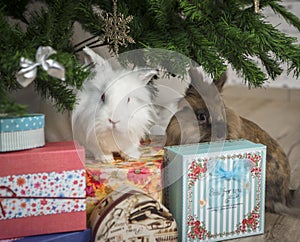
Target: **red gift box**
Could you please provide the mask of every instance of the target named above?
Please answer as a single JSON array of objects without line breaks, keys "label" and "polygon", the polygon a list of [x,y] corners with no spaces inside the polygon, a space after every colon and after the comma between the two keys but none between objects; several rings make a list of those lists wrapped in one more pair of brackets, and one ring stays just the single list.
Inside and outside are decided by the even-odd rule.
[{"label": "red gift box", "polygon": [[47,143],[45,147],[23,151],[4,153],[0,154],[0,239],[33,235],[71,231],[82,230],[86,228],[86,219],[85,186],[86,188],[84,161],[85,161],[85,153],[83,147],[71,141],[69,142],[59,142]]}]

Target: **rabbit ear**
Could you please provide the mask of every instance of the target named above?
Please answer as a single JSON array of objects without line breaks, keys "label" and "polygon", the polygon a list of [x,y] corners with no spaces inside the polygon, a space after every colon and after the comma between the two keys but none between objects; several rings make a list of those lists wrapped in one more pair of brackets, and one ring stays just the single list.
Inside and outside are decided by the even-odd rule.
[{"label": "rabbit ear", "polygon": [[99,55],[91,49],[88,47],[84,47],[83,51],[84,55],[84,61],[86,65],[95,65],[95,64],[99,65],[103,65],[105,62],[105,60]]},{"label": "rabbit ear", "polygon": [[188,70],[188,71],[191,78],[191,84],[194,85],[199,85],[199,82],[203,82],[204,80],[204,78],[202,74],[197,68],[193,67]]},{"label": "rabbit ear", "polygon": [[[204,78],[202,73],[196,68],[192,68],[190,69],[189,70],[189,74],[191,78],[191,84],[194,85],[199,86],[200,88],[200,83],[202,89],[204,85],[202,83],[204,83]],[[215,80],[211,83],[211,85],[215,85],[219,92],[222,92],[223,87],[226,82],[227,78],[227,72],[224,72],[220,77],[219,79]]]},{"label": "rabbit ear", "polygon": [[152,70],[147,70],[147,71],[140,74],[141,80],[147,85],[154,77],[158,75],[158,70],[150,69]]},{"label": "rabbit ear", "polygon": [[226,82],[228,75],[227,77],[227,72],[225,71],[220,77],[219,79],[213,81],[214,84],[217,88],[219,92],[222,92],[223,87]]},{"label": "rabbit ear", "polygon": [[188,70],[191,80],[191,84],[199,93],[200,89],[203,93],[203,94],[210,91],[210,85],[209,83],[205,81],[203,74],[199,69],[200,68],[193,67]]}]

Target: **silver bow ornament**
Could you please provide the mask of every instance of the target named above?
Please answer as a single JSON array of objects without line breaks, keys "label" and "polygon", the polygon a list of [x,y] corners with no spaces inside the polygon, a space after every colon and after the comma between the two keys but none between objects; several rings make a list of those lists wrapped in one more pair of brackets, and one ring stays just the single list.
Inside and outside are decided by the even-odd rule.
[{"label": "silver bow ornament", "polygon": [[50,59],[47,58],[50,56],[56,53],[57,52],[51,48],[53,47],[47,46],[45,47],[41,46],[37,49],[36,56],[36,62],[34,62],[30,60],[23,57],[21,57],[20,62],[21,70],[16,74],[16,78],[19,83],[24,87],[26,87],[36,78],[37,72],[37,67],[41,65],[44,70],[51,76],[60,79],[64,81],[65,79],[65,70],[63,66],[59,63],[54,60]]}]

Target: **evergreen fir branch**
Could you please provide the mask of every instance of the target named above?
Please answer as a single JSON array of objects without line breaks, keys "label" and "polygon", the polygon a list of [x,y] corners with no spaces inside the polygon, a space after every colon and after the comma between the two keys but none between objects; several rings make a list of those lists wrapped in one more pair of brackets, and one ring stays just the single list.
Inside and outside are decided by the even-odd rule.
[{"label": "evergreen fir branch", "polygon": [[0,43],[0,74],[1,82],[3,85],[1,89],[1,96],[3,96],[3,93],[18,89],[20,87],[15,80],[14,75],[17,69],[18,69],[19,59],[22,53],[18,49],[24,47],[24,35],[20,29],[17,25],[10,26],[7,22],[2,12],[0,10],[0,24],[1,28]]},{"label": "evergreen fir branch", "polygon": [[279,4],[275,1],[271,1],[269,4],[269,5],[275,13],[279,14],[280,15],[285,19],[287,23],[293,26],[298,29],[299,32],[300,30],[300,20],[297,16],[290,12],[283,6]]},{"label": "evergreen fir branch", "polygon": [[244,55],[238,55],[234,61],[232,59],[231,62],[232,66],[234,70],[242,76],[248,85],[250,87],[254,86],[255,87],[261,87],[263,83],[267,80],[267,78],[265,74],[258,66],[253,60]]},{"label": "evergreen fir branch", "polygon": [[[24,33],[16,26],[9,26],[2,11],[0,13],[1,33],[3,29],[5,34],[0,36],[0,52],[6,55],[0,55],[0,76],[5,84],[5,89],[0,87],[4,93],[20,88],[20,85],[16,82],[15,73],[20,69],[19,64],[21,56],[35,61],[35,57],[36,51],[39,46],[50,46],[58,52],[50,58],[56,60],[65,67],[66,75],[66,79],[64,83],[49,76],[41,70],[38,71],[38,75],[34,82],[38,92],[42,97],[54,99],[59,110],[67,109],[71,110],[76,100],[72,86],[79,89],[88,75],[88,71],[79,64],[70,41],[72,36],[74,16],[74,9],[71,8],[77,4],[71,0],[67,1],[59,0],[55,0],[50,3],[44,8],[39,11],[31,12],[29,19],[29,25]],[[54,88],[53,85],[58,85],[58,88]]]},{"label": "evergreen fir branch", "polygon": [[[274,79],[282,72],[282,68],[278,68],[278,64],[284,62],[298,63],[300,58],[292,54],[298,49],[294,44],[295,39],[287,36],[279,31],[270,24],[265,23],[261,15],[259,14],[253,14],[252,9],[246,9],[242,11],[235,9],[230,6],[232,11],[226,9],[223,13],[226,13],[226,18],[220,16],[220,19],[223,19],[224,23],[221,23],[217,20],[210,25],[212,28],[205,26],[205,29],[208,29],[209,33],[218,33],[212,35],[212,38],[217,38],[216,45],[219,46],[219,50],[230,63],[239,71],[245,73],[246,69],[241,71],[237,66],[235,55],[239,53],[243,53],[247,56],[251,56],[260,58],[263,57],[262,62],[265,66],[267,72],[270,77]],[[260,81],[253,82],[254,85],[261,85],[266,78],[261,75],[257,75],[261,77]],[[268,56],[268,60],[265,55],[270,52],[274,54]],[[245,62],[244,65],[240,65],[241,69],[247,65]],[[252,38],[247,39],[247,35],[252,36]],[[230,27],[226,28],[225,24],[227,23]],[[296,69],[296,74],[299,74],[298,69]],[[248,63],[251,67],[254,63]],[[294,67],[298,64],[290,64]],[[252,82],[254,80],[249,79],[248,82]],[[247,60],[242,58],[238,61]],[[254,70],[257,68],[251,68],[249,70]],[[238,31],[243,29],[243,33]],[[219,36],[225,36],[224,39]],[[217,31],[213,29],[217,27]],[[251,78],[252,75],[247,75]],[[246,42],[242,39],[248,40]]]},{"label": "evergreen fir branch", "polygon": [[[150,62],[153,66],[160,65],[171,72],[184,72],[189,62],[186,58],[182,58],[182,63],[177,63],[172,61],[176,52],[193,59],[203,66],[204,70],[216,78],[222,74],[226,67],[226,63],[231,64],[235,70],[243,76],[250,86],[261,86],[269,75],[273,80],[283,71],[282,64],[286,64],[289,72],[293,72],[294,76],[299,77],[300,73],[300,46],[296,44],[297,40],[283,33],[269,23],[264,20],[263,12],[255,13],[253,0],[204,0],[200,1],[192,0],[145,0],[143,1],[123,0],[118,2],[118,13],[127,16],[133,15],[133,20],[129,23],[130,29],[130,34],[136,43],[119,49],[124,51],[147,47],[171,50],[168,56],[152,56],[145,53],[139,58],[141,62]],[[66,71],[66,78],[65,82],[48,76],[44,71],[39,69],[37,77],[34,81],[36,89],[43,97],[52,98],[56,103],[59,109],[72,109],[76,99],[72,88],[80,88],[89,73],[79,64],[75,53],[87,44],[93,47],[108,43],[95,41],[85,41],[78,46],[72,46],[71,41],[74,21],[77,21],[94,36],[102,36],[103,19],[99,18],[93,11],[92,6],[96,5],[105,13],[113,13],[113,0],[42,0],[46,7],[36,12],[30,12],[29,17],[24,18],[24,12],[29,1],[23,0],[12,0],[0,3],[0,79],[0,96],[7,97],[9,92],[20,87],[14,77],[19,68],[20,57],[35,60],[35,54],[38,46],[50,46],[58,52],[50,58],[56,60],[64,66]],[[282,6],[279,0],[260,0],[260,8],[270,7],[277,14],[283,17],[287,23],[294,26],[300,31],[300,19]],[[8,24],[6,18],[8,14],[28,24],[27,28],[23,33],[18,26]],[[257,59],[262,64],[261,68],[253,61]],[[164,62],[166,57],[169,61]]]},{"label": "evergreen fir branch", "polygon": [[84,68],[79,62],[75,55],[73,53],[63,52],[51,56],[51,58],[57,61],[62,65],[65,67],[65,75],[66,77],[64,83],[70,86],[77,88],[81,88],[82,85],[84,80],[88,77],[89,73],[89,71]]},{"label": "evergreen fir branch", "polygon": [[[203,13],[206,13],[201,16],[201,23],[194,21],[195,18],[191,19],[185,16],[176,15],[170,22],[171,30],[169,27],[168,31],[164,31],[160,30],[161,22],[150,23],[150,31],[152,35],[149,34],[149,28],[147,33],[140,36],[133,36],[134,39],[138,39],[141,43],[146,43],[147,46],[159,48],[165,48],[175,50],[183,54],[187,54],[201,65],[203,65],[206,71],[216,78],[224,72],[225,66],[223,57],[224,45],[224,42],[218,46],[216,43],[217,36],[215,30],[205,30],[208,24],[212,22],[211,16],[209,15],[214,9]],[[247,36],[240,31],[243,35],[238,41],[245,43],[241,48],[236,49],[240,51],[245,51],[248,47],[248,42],[255,42],[251,45],[256,46],[255,38],[253,37],[241,38]],[[139,19],[137,21],[145,23],[146,21],[146,27],[149,23],[149,19],[153,19],[153,12],[149,11],[143,16],[148,19]],[[264,75],[262,78],[261,71],[257,68],[247,68],[256,71],[257,76],[261,78],[259,81],[255,80],[256,85],[258,85],[266,79]],[[209,33],[215,35],[210,39],[200,33],[211,32]],[[193,21],[197,23],[196,27],[192,28],[191,24]],[[232,43],[225,43],[227,45],[233,44],[233,49],[237,43],[230,42]],[[218,5],[215,11],[223,11]],[[199,4],[194,10],[196,11],[202,7]],[[183,24],[175,17],[178,17],[185,24],[183,29]],[[237,31],[231,34],[236,39]],[[258,54],[259,52],[254,49],[251,52]],[[249,63],[249,66],[253,67],[254,63]],[[188,26],[191,30],[189,34],[189,29],[185,27]],[[159,36],[165,36],[161,40]],[[134,15],[134,11],[129,13]],[[136,33],[135,28],[132,33]],[[214,1],[216,5],[219,2]],[[138,18],[135,15],[134,20]],[[198,37],[194,38],[193,39],[193,35]],[[181,6],[181,10],[185,6]],[[165,18],[160,18],[163,19],[171,19]],[[167,41],[170,44],[166,44]],[[254,76],[253,74],[248,76]],[[142,30],[141,26],[140,30]]]},{"label": "evergreen fir branch", "polygon": [[160,23],[159,26],[161,30],[167,31],[170,29],[172,22],[171,22],[174,17],[173,16],[174,10],[176,3],[176,1],[172,0],[152,0],[148,2],[150,2],[150,6],[149,11],[152,11],[153,13],[153,21],[157,23]]},{"label": "evergreen fir branch", "polygon": [[191,1],[185,0],[181,0],[183,1],[179,1],[179,8],[185,17],[190,19],[193,21],[197,22],[201,22],[203,14],[201,9],[202,4],[200,3],[191,3]]},{"label": "evergreen fir branch", "polygon": [[3,97],[5,98],[1,98],[0,105],[0,118],[2,115],[6,116],[6,115],[10,116],[23,115],[28,113],[27,108],[28,108],[27,105],[18,104],[14,101],[10,101],[8,97]]},{"label": "evergreen fir branch", "polygon": [[49,99],[53,101],[58,111],[71,110],[72,110],[76,101],[76,97],[73,92],[72,88],[68,87],[65,83],[58,79],[50,77],[44,71],[40,71],[38,77],[35,81],[35,88],[38,93],[40,93],[41,97],[45,99]]},{"label": "evergreen fir branch", "polygon": [[192,56],[194,60],[198,62],[201,65],[203,65],[205,72],[211,73],[212,77],[218,79],[222,73],[226,70],[226,66],[223,59],[219,54],[218,50],[213,42],[208,40],[206,36],[203,35],[201,30],[196,26],[191,23],[186,23],[185,29],[188,35],[187,38],[190,42],[188,47],[190,48],[189,56]]},{"label": "evergreen fir branch", "polygon": [[[196,61],[204,65],[204,69],[208,70],[214,76],[220,76],[226,68],[222,58],[218,54],[213,44],[208,41],[194,24],[186,21],[185,17],[179,14],[171,15],[171,12],[178,11],[178,9],[173,9],[177,6],[172,5],[168,11],[163,11],[164,7],[160,7],[165,3],[158,3],[158,1],[148,1],[149,7],[147,12],[137,16],[134,16],[131,26],[133,38],[139,42],[135,45],[131,45],[127,50],[131,48],[145,48],[145,46],[153,48],[163,48],[169,50],[173,50],[193,58]],[[143,11],[132,8],[129,13],[134,15],[135,12]],[[178,70],[180,73],[180,68],[183,72],[186,65],[180,65]],[[156,6],[150,8],[151,4]],[[161,15],[156,18],[157,14]],[[143,22],[143,26],[139,25]],[[143,31],[147,28],[147,32]]]},{"label": "evergreen fir branch", "polygon": [[280,66],[280,63],[277,61],[273,59],[267,53],[263,53],[263,52],[259,54],[259,57],[269,76],[274,80],[277,76],[281,74],[283,70]]},{"label": "evergreen fir branch", "polygon": [[[5,6],[2,11],[6,16],[10,16],[16,19],[18,19],[27,24],[28,24],[28,22],[26,18],[24,17],[23,13],[25,12],[26,8],[26,7],[31,0],[6,0],[5,3],[2,3]],[[0,8],[1,8],[1,2],[0,4]]]},{"label": "evergreen fir branch", "polygon": [[299,54],[300,48],[298,47],[299,48],[294,47],[296,48],[287,50],[285,54],[290,58],[285,62],[288,64],[288,74],[292,72],[294,77],[299,78],[300,74],[300,59]]},{"label": "evergreen fir branch", "polygon": [[72,7],[72,1],[68,1],[56,0],[49,5],[47,9],[44,8],[39,11],[34,11],[31,15],[29,20],[29,24],[26,33],[26,37],[38,41],[35,43],[35,47],[42,46],[50,46],[58,51],[72,51],[70,41],[73,31],[73,13],[68,13],[68,8]]},{"label": "evergreen fir branch", "polygon": [[[262,53],[273,52],[275,60],[279,61],[282,63],[287,63],[289,66],[289,71],[294,71],[294,73],[297,77],[299,74],[299,69],[300,57],[298,53],[300,52],[300,46],[296,44],[297,40],[295,37],[291,37],[275,28],[274,26],[262,20],[258,21],[258,19],[253,16],[250,11],[244,11],[241,16],[236,17],[240,20],[244,18],[244,22],[242,24],[247,31],[252,31],[259,40],[259,48]],[[276,76],[270,73],[268,73],[274,80]],[[268,66],[266,69],[269,70]]]},{"label": "evergreen fir branch", "polygon": [[243,76],[250,86],[252,85],[256,87],[262,85],[267,78],[260,68],[249,57],[259,55],[260,51],[256,48],[259,45],[258,40],[254,34],[250,32],[245,31],[241,31],[241,29],[236,26],[228,12],[224,11],[225,14],[217,19],[211,19],[211,21],[207,21],[207,24],[202,29],[206,34],[209,40],[213,41],[221,56],[225,59],[232,65],[235,70]]},{"label": "evergreen fir branch", "polygon": [[101,27],[103,23],[101,19],[94,14],[92,7],[92,1],[88,1],[88,4],[86,0],[80,0],[82,1],[78,1],[78,4],[75,9],[76,10],[76,14],[75,19],[76,20],[81,23],[82,27],[86,30],[93,34],[95,36],[99,36],[103,33]]},{"label": "evergreen fir branch", "polygon": [[24,35],[19,26],[15,24],[16,25],[10,25],[7,20],[6,17],[0,9],[0,25],[1,29],[0,40],[0,46],[1,54],[6,55],[6,54],[3,49],[9,49],[11,48],[18,49],[19,46],[24,44]]},{"label": "evergreen fir branch", "polygon": [[[225,46],[230,46],[230,49],[240,52],[244,53],[247,55],[253,56],[259,53],[257,49],[258,44],[258,40],[254,33],[243,31],[233,23],[228,15],[224,15],[214,22],[209,25],[206,33],[213,31],[217,34],[218,38],[215,42],[216,46],[220,46],[219,50],[222,54],[222,49],[227,47]],[[210,34],[211,38],[214,37]]]}]

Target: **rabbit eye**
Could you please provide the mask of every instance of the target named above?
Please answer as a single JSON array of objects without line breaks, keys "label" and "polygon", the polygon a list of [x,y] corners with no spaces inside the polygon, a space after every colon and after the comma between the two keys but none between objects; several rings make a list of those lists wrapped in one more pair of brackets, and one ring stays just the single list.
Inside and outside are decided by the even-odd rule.
[{"label": "rabbit eye", "polygon": [[101,96],[101,100],[104,104],[105,100],[105,94],[104,92]]},{"label": "rabbit eye", "polygon": [[127,102],[128,104],[130,101],[130,97],[128,97]]},{"label": "rabbit eye", "polygon": [[206,122],[207,118],[206,114],[204,113],[200,113],[197,115],[197,119],[202,123]]}]

